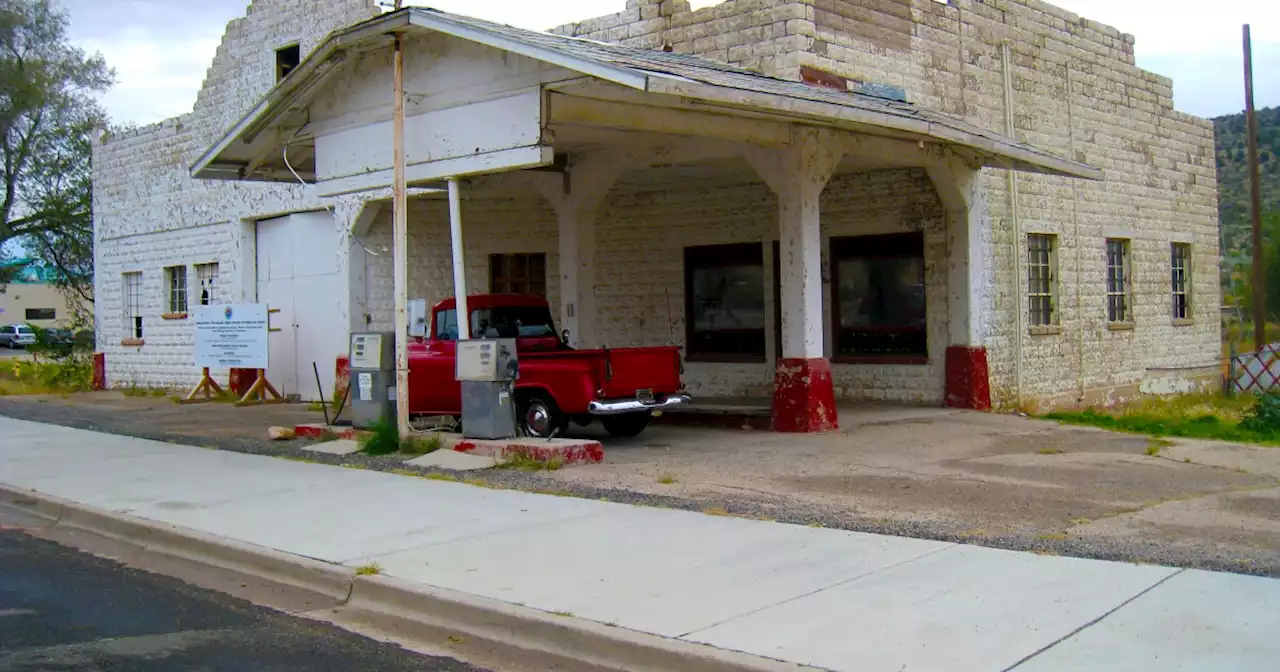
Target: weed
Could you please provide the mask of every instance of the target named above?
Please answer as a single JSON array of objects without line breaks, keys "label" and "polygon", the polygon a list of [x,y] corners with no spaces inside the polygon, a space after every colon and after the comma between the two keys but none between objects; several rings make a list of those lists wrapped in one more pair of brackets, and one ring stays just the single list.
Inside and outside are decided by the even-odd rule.
[{"label": "weed", "polygon": [[1188,464],[1192,463],[1192,459],[1188,457],[1185,457],[1183,461]]},{"label": "weed", "polygon": [[318,401],[308,402],[307,410],[313,412],[322,412],[326,409],[325,405]]},{"label": "weed", "polygon": [[344,468],[356,470],[369,470],[370,468],[364,465],[356,463],[342,463],[340,466]]},{"label": "weed", "polygon": [[119,390],[125,397],[144,397],[149,395],[150,391],[144,387],[128,386],[130,387],[120,387]]},{"label": "weed", "polygon": [[1158,456],[1162,448],[1162,444],[1155,439],[1148,440],[1148,442],[1145,454],[1149,456]]},{"label": "weed", "polygon": [[673,475],[667,474],[658,478],[658,483],[665,485],[670,485],[675,483],[678,481]]},{"label": "weed", "polygon": [[168,395],[169,391],[164,388],[154,388],[149,390],[149,395],[153,397],[164,397]]},{"label": "weed", "polygon": [[355,570],[355,574],[358,576],[368,576],[381,574],[382,569],[378,563],[374,562],[372,562],[358,566]]},{"label": "weed", "polygon": [[571,612],[565,611],[553,611],[549,613],[557,616],[566,617],[572,617],[575,615]]},{"label": "weed", "polygon": [[1073,518],[1069,521],[1074,525],[1086,525],[1092,522],[1089,518],[1078,517],[1077,518]]},{"label": "weed", "polygon": [[703,511],[701,512],[707,515],[720,516],[729,516],[731,515],[724,507],[716,506],[701,510]]},{"label": "weed", "polygon": [[278,455],[279,458],[291,461],[314,464],[322,464],[322,462],[318,460],[309,457],[293,455]]},{"label": "weed", "polygon": [[498,467],[526,471],[555,471],[560,469],[565,465],[562,457],[552,457],[544,460],[525,452],[512,452]]},{"label": "weed", "polygon": [[1049,533],[1038,535],[1036,538],[1040,540],[1049,541],[1061,541],[1069,538],[1069,534],[1066,532],[1061,532],[1057,533]]},{"label": "weed", "polygon": [[429,473],[424,477],[428,480],[451,482],[462,482],[459,477],[447,474],[437,473]]},{"label": "weed", "polygon": [[1063,454],[1064,452],[1063,450],[1054,448],[1045,448],[1037,451],[1038,454],[1044,455],[1048,455]]},{"label": "weed", "polygon": [[423,474],[419,472],[403,468],[391,468],[388,473],[404,476],[423,478]]},{"label": "weed", "polygon": [[410,436],[403,439],[400,443],[399,452],[408,455],[416,456],[425,455],[439,450],[442,446],[442,439],[438,433],[433,433],[426,436]]},{"label": "weed", "polygon": [[383,419],[379,419],[373,426],[372,430],[369,434],[362,436],[359,443],[360,451],[368,455],[387,455],[397,452],[400,448],[401,443],[398,428],[394,422]]}]

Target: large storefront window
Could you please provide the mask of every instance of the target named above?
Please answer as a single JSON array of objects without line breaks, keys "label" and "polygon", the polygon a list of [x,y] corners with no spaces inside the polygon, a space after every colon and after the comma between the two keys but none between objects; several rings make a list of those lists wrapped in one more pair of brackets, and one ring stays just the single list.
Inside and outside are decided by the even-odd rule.
[{"label": "large storefront window", "polygon": [[919,232],[910,234],[833,238],[831,242],[832,291],[835,359],[847,361],[900,361],[914,363],[928,358],[926,324],[923,237]]},{"label": "large storefront window", "polygon": [[696,361],[723,361],[764,362],[766,351],[763,247],[757,243],[692,247],[685,250],[686,341],[688,359]]}]

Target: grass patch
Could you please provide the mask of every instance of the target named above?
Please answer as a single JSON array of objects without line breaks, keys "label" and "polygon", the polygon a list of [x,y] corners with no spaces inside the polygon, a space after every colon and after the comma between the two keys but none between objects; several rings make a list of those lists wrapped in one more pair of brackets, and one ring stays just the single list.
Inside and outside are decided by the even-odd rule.
[{"label": "grass patch", "polygon": [[378,563],[374,562],[372,562],[356,567],[355,572],[355,576],[364,576],[377,575],[382,573],[382,569]]},{"label": "grass patch", "polygon": [[448,482],[462,482],[461,478],[452,475],[439,473],[429,473],[424,477],[429,480]]},{"label": "grass patch", "polygon": [[716,506],[701,510],[703,511],[701,512],[707,515],[720,516],[729,516],[731,515],[724,507]]},{"label": "grass patch", "polygon": [[[1242,395],[1237,398],[1227,398],[1220,394],[1194,394],[1175,397],[1146,399],[1114,409],[1092,409],[1049,413],[1041,417],[1064,423],[1097,427],[1115,431],[1161,437],[1180,437],[1274,445],[1280,445],[1280,428],[1257,421],[1259,407],[1267,403],[1249,395]],[[1157,455],[1160,449],[1172,444],[1165,443],[1148,445],[1148,454]]]},{"label": "grass patch", "polygon": [[555,471],[561,469],[565,463],[562,457],[554,457],[546,460],[540,459],[528,453],[517,452],[510,455],[497,467],[525,471]]},{"label": "grass patch", "polygon": [[678,482],[675,476],[669,474],[665,474],[658,478],[658,483],[665,485],[670,485]]},{"label": "grass patch", "polygon": [[1036,451],[1038,454],[1045,455],[1051,455],[1062,454],[1065,452],[1063,450],[1054,448],[1047,448]]},{"label": "grass patch", "polygon": [[317,412],[322,412],[326,409],[325,405],[318,401],[313,401],[308,403],[307,408],[308,411]]},{"label": "grass patch", "polygon": [[425,436],[411,436],[407,437],[400,442],[399,452],[406,455],[417,456],[425,455],[439,450],[442,446],[442,440],[438,433],[432,433]]},{"label": "grass patch", "polygon": [[88,391],[91,387],[92,365],[78,359],[37,361],[15,359],[10,363],[0,364],[0,396],[60,394]]}]

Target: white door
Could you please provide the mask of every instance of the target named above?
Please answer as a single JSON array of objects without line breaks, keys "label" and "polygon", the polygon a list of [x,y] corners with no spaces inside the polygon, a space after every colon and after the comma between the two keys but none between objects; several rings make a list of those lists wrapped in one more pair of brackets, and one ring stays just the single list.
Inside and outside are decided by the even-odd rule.
[{"label": "white door", "polygon": [[[270,335],[268,379],[283,395],[298,395],[305,400],[316,400],[333,394],[335,358],[346,351],[346,329],[340,316],[339,295],[347,289],[339,274],[337,233],[331,215],[326,211],[296,214],[257,222],[257,277],[258,301],[274,312],[269,315],[273,330]],[[320,372],[320,389],[316,384],[313,362]]]}]

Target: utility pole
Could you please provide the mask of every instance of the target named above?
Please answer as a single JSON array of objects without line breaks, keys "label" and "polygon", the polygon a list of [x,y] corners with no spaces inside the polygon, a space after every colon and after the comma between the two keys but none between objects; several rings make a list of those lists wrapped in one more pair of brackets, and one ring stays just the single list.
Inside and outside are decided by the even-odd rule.
[{"label": "utility pole", "polygon": [[1254,104],[1251,39],[1249,23],[1243,26],[1243,40],[1248,158],[1248,167],[1251,191],[1252,243],[1252,292],[1255,350],[1259,352],[1266,343],[1266,277],[1263,261],[1263,239],[1261,223],[1261,204],[1257,122]]},{"label": "utility pole", "polygon": [[[401,33],[396,33],[394,40],[394,57],[393,174],[393,287],[395,298],[396,412],[396,422],[399,436],[403,439],[408,436],[411,430],[409,419],[409,368],[407,350],[408,328],[407,301],[407,197],[406,193],[404,129],[405,125],[404,57]],[[403,0],[395,0],[394,7],[397,12],[401,9]]]}]

